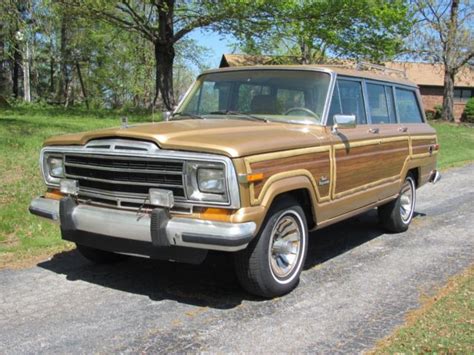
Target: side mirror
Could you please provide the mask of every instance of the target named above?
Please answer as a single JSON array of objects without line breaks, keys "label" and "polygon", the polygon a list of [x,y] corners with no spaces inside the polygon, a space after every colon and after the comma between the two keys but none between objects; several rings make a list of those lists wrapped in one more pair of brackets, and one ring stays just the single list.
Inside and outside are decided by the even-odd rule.
[{"label": "side mirror", "polygon": [[166,111],[162,113],[163,121],[169,121],[172,115],[172,112],[170,111]]},{"label": "side mirror", "polygon": [[332,133],[337,134],[339,128],[355,128],[356,126],[356,116],[354,115],[347,115],[337,114],[333,116],[333,121],[334,123],[332,129]]}]

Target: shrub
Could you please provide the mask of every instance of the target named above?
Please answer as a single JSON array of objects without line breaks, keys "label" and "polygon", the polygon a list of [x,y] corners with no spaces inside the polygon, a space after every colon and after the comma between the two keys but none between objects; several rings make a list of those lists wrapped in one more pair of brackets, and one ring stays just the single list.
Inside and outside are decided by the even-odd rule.
[{"label": "shrub", "polygon": [[425,110],[425,115],[428,121],[429,120],[434,120],[435,118],[435,111],[433,110]]},{"label": "shrub", "polygon": [[425,115],[428,120],[437,120],[441,118],[442,110],[442,105],[436,105],[435,104],[434,109],[425,111]]},{"label": "shrub", "polygon": [[440,119],[442,115],[442,111],[443,109],[442,105],[435,105],[434,109],[435,111],[434,115],[434,119]]},{"label": "shrub", "polygon": [[463,113],[461,119],[464,122],[474,123],[474,98],[471,97],[467,102]]}]

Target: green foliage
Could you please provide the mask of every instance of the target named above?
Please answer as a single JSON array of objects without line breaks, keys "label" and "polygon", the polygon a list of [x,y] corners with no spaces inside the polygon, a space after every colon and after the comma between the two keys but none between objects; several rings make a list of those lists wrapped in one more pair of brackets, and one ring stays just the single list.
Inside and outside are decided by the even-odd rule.
[{"label": "green foliage", "polygon": [[[40,0],[32,2],[27,0],[16,2],[9,0],[0,2],[0,94],[8,98],[12,95],[13,58],[15,49],[19,49],[20,63],[24,52],[24,46],[27,40],[32,49],[31,86],[34,101],[43,101],[58,105],[66,105],[65,97],[69,96],[67,105],[84,105],[86,97],[82,91],[78,74],[78,67],[81,72],[89,103],[92,108],[136,107],[141,108],[150,107],[153,101],[155,92],[155,61],[153,44],[136,31],[125,29],[105,21],[98,21],[96,17],[67,6],[65,1]],[[192,83],[198,71],[206,67],[206,50],[190,39],[183,39],[176,47],[176,64],[179,68],[179,75],[176,82],[177,97]],[[99,2],[91,1],[91,5],[107,10],[114,3],[109,1]],[[23,78],[20,67],[18,86],[22,97]],[[23,42],[19,42],[16,35],[17,31],[24,33]],[[29,7],[20,7],[22,2],[33,4]],[[64,86],[65,82],[69,90],[69,94]]]},{"label": "green foliage", "polygon": [[463,122],[474,123],[474,98],[471,97],[467,102],[462,116],[461,118]]},{"label": "green foliage", "polygon": [[427,119],[430,120],[437,120],[441,119],[442,113],[442,105],[435,105],[434,108],[434,110],[426,110],[425,113]]},{"label": "green foliage", "polygon": [[442,109],[442,105],[435,105],[434,108],[434,110],[426,110],[425,113],[427,119],[430,120],[437,120],[441,119]]},{"label": "green foliage", "polygon": [[265,51],[275,54],[285,54],[301,56],[303,62],[318,62],[329,56],[337,56],[343,58],[363,59],[378,62],[392,57],[401,50],[404,38],[409,33],[411,24],[410,15],[407,1],[401,0],[390,1],[376,0],[345,1],[315,0],[305,1],[290,0],[286,1],[270,1],[266,2],[272,10],[269,16],[258,19],[247,27],[236,33],[243,44],[242,49],[250,49],[253,55],[258,47]]}]

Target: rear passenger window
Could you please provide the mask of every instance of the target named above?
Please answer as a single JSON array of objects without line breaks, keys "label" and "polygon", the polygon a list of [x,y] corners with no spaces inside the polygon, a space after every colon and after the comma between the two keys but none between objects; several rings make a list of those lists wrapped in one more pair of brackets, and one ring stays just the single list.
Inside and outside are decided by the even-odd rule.
[{"label": "rear passenger window", "polygon": [[341,80],[337,79],[336,86],[334,89],[333,97],[331,101],[331,105],[329,113],[328,125],[333,125],[333,116],[336,114],[355,115],[357,124],[365,124],[367,123],[363,97],[362,92],[362,86],[361,82],[349,80]]},{"label": "rear passenger window", "polygon": [[414,91],[404,89],[396,88],[396,105],[398,113],[399,118],[401,123],[422,123],[422,118],[419,106],[418,105],[416,95]]},{"label": "rear passenger window", "polygon": [[368,83],[367,88],[369,107],[371,119],[371,123],[374,124],[392,123],[391,120],[389,110],[389,103],[387,97],[385,87],[382,85]]}]

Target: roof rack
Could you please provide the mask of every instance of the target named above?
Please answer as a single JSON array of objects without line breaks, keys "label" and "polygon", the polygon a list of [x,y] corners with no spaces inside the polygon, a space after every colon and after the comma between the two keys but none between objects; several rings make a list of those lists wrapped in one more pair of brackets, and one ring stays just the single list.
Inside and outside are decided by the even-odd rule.
[{"label": "roof rack", "polygon": [[356,66],[356,70],[362,70],[365,68],[364,67],[368,69],[374,69],[382,71],[384,74],[388,72],[391,72],[397,74],[402,75],[404,79],[408,79],[407,75],[405,70],[395,69],[386,67],[382,65],[379,65],[367,62],[357,62]]}]

